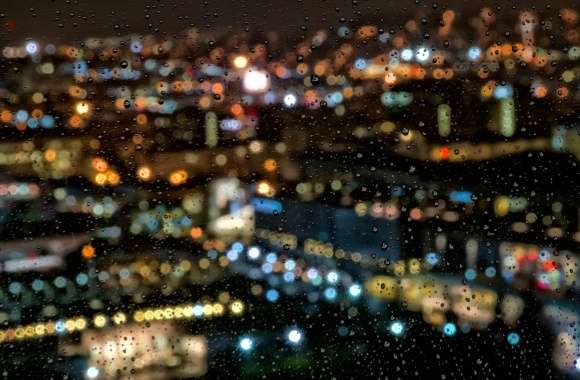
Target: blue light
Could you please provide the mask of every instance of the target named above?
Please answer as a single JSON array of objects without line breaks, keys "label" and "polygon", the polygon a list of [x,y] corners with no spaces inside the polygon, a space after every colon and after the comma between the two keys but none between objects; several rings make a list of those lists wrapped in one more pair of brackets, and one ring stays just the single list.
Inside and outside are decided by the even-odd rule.
[{"label": "blue light", "polygon": [[514,332],[510,332],[507,337],[507,340],[509,344],[513,346],[517,345],[520,341],[520,337],[518,333]]},{"label": "blue light", "polygon": [[257,197],[251,198],[251,203],[254,208],[256,212],[263,214],[274,215],[282,213],[283,209],[282,203],[276,200],[272,199],[263,198]]},{"label": "blue light", "polygon": [[476,271],[473,269],[469,269],[465,271],[465,278],[469,281],[474,281],[477,275]]},{"label": "blue light", "polygon": [[31,42],[26,43],[25,48],[27,52],[29,55],[33,55],[37,53],[39,48],[37,43],[33,41],[29,41]]},{"label": "blue light", "polygon": [[73,66],[73,70],[74,74],[79,75],[83,75],[87,73],[88,67],[87,63],[83,60],[78,60],[74,62]]},{"label": "blue light", "polygon": [[16,112],[15,118],[18,122],[23,123],[28,119],[28,112],[24,110],[20,110]]},{"label": "blue light", "polygon": [[28,128],[32,129],[36,129],[38,127],[39,123],[37,119],[31,118],[29,120],[28,118],[27,124]]},{"label": "blue light", "polygon": [[334,91],[330,96],[331,100],[336,104],[341,103],[343,100],[344,99],[342,93],[339,91]]},{"label": "blue light", "polygon": [[501,86],[496,86],[493,95],[496,99],[504,99],[511,98],[513,95],[513,88],[509,85],[503,86],[499,85]]},{"label": "blue light", "polygon": [[481,48],[477,47],[478,46],[474,46],[469,48],[467,54],[467,58],[472,61],[474,61],[478,60],[481,56]]},{"label": "blue light", "polygon": [[131,42],[130,49],[133,53],[139,53],[142,51],[143,47],[142,43],[139,41],[134,40],[134,41]]},{"label": "blue light", "polygon": [[456,334],[457,330],[457,328],[455,324],[451,322],[447,322],[443,327],[443,333],[447,336],[453,336]]},{"label": "blue light", "polygon": [[472,199],[473,193],[469,191],[452,191],[449,195],[449,199],[454,202],[468,204],[474,203]]},{"label": "blue light", "polygon": [[337,296],[337,292],[335,288],[332,287],[328,287],[330,288],[325,289],[324,294],[325,298],[332,301],[333,300],[335,300]]},{"label": "blue light", "polygon": [[279,298],[279,293],[278,291],[274,289],[271,289],[266,292],[266,296],[267,300],[273,303],[277,302]]},{"label": "blue light", "polygon": [[273,104],[276,100],[276,94],[272,91],[268,91],[264,96],[264,102],[269,105]]},{"label": "blue light", "polygon": [[365,59],[363,58],[359,58],[355,60],[354,67],[359,70],[363,70],[367,67],[367,63]]},{"label": "blue light", "polygon": [[271,273],[273,269],[272,264],[265,262],[267,263],[263,263],[261,267],[262,272],[266,273],[267,274]]},{"label": "blue light", "polygon": [[352,297],[357,298],[361,295],[362,291],[362,287],[358,284],[354,284],[349,287],[349,293]]},{"label": "blue light", "polygon": [[84,273],[80,273],[76,276],[76,280],[77,284],[83,286],[87,284],[89,279],[89,277]]},{"label": "blue light", "polygon": [[242,253],[244,249],[244,245],[240,242],[236,242],[232,245],[232,249],[237,252],[240,253]]},{"label": "blue light", "polygon": [[239,258],[239,253],[236,251],[232,249],[230,249],[227,253],[226,255],[229,261],[234,262]]},{"label": "blue light", "polygon": [[229,131],[238,131],[242,128],[242,124],[241,123],[238,119],[232,118],[227,118],[220,121],[220,127],[222,130]]},{"label": "blue light", "polygon": [[402,335],[404,332],[404,327],[405,327],[403,323],[399,321],[393,321],[390,325],[389,330],[392,335],[397,336],[397,337]]},{"label": "blue light", "polygon": [[294,273],[290,272],[285,272],[283,276],[284,281],[287,282],[293,282],[295,280],[295,276]]},{"label": "blue light", "polygon": [[54,118],[50,115],[44,115],[40,120],[40,125],[44,128],[48,129],[53,128],[55,123]]},{"label": "blue light", "polygon": [[55,331],[60,334],[64,333],[66,330],[65,322],[61,320],[60,320],[55,323]]},{"label": "blue light", "polygon": [[427,262],[429,264],[433,266],[437,265],[439,261],[439,255],[436,253],[434,252],[430,252],[426,254],[425,259]]},{"label": "blue light", "polygon": [[277,261],[277,257],[276,253],[272,252],[268,254],[267,254],[265,259],[268,263],[273,264]]},{"label": "blue light", "polygon": [[485,274],[488,278],[494,278],[497,272],[495,268],[493,267],[487,267],[484,272]]},{"label": "blue light", "polygon": [[349,28],[345,26],[340,26],[342,27],[339,27],[337,32],[338,36],[343,38],[347,37],[350,33],[350,29]]},{"label": "blue light", "polygon": [[247,337],[245,337],[241,339],[239,343],[239,348],[243,351],[247,352],[252,350],[254,346],[254,342],[251,338]]},{"label": "blue light", "polygon": [[284,263],[284,267],[287,271],[291,271],[295,269],[296,267],[296,262],[294,260],[290,259],[289,259]]},{"label": "blue light", "polygon": [[404,61],[408,61],[412,60],[414,54],[412,49],[406,48],[401,51],[401,57]]}]

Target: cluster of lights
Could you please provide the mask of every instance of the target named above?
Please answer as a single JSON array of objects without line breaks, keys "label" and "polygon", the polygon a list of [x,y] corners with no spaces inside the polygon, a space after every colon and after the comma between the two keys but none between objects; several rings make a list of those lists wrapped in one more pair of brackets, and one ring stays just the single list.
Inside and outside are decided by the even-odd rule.
[{"label": "cluster of lights", "polygon": [[220,302],[208,303],[184,304],[184,305],[142,309],[138,310],[133,313],[133,318],[136,323],[144,322],[180,319],[205,318],[218,317],[224,315],[228,310],[231,315],[238,316],[243,313],[245,307],[243,301],[235,300],[228,304],[224,304]]},{"label": "cluster of lights", "polygon": [[[95,315],[92,319],[87,317],[80,317],[37,323],[0,330],[0,344],[9,342],[69,334],[82,331],[91,327],[99,329],[112,325],[119,325],[127,323],[130,318],[123,312],[118,312],[110,316],[99,314]],[[206,318],[222,316],[228,311],[231,315],[236,316],[243,314],[245,307],[244,303],[238,300],[234,300],[226,304],[217,302],[212,304],[208,303],[185,304],[176,306],[166,306],[155,308],[141,309],[134,312],[132,316],[133,321],[139,323],[154,321],[160,321],[198,318]]]}]

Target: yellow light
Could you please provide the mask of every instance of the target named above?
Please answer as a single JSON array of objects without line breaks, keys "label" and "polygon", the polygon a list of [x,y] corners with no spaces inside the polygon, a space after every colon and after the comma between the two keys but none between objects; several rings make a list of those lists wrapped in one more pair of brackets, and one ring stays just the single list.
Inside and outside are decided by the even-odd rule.
[{"label": "yellow light", "polygon": [[510,199],[505,196],[500,196],[495,199],[494,206],[494,211],[496,215],[501,217],[506,215],[509,211],[509,200]]},{"label": "yellow light", "polygon": [[106,317],[103,315],[98,315],[94,317],[93,323],[97,328],[101,328],[105,326],[106,324]]},{"label": "yellow light", "polygon": [[123,324],[123,323],[127,322],[127,316],[121,311],[113,315],[113,322],[117,325]]},{"label": "yellow light", "polygon": [[244,56],[240,56],[242,55],[238,56],[233,60],[233,62],[234,66],[239,69],[242,69],[246,67],[248,63],[248,59]]},{"label": "yellow light", "polygon": [[135,321],[139,323],[144,321],[145,317],[145,315],[142,311],[138,311],[136,312],[135,312],[133,317]]},{"label": "yellow light", "polygon": [[88,114],[90,110],[90,106],[89,103],[85,102],[78,102],[76,106],[76,111],[79,115],[83,115]]},{"label": "yellow light", "polygon": [[75,330],[75,321],[71,319],[72,320],[67,320],[65,323],[65,329],[70,332]]},{"label": "yellow light", "polygon": [[233,314],[237,315],[241,314],[244,310],[244,304],[240,301],[235,301],[230,304],[230,309]]},{"label": "yellow light", "polygon": [[222,315],[224,311],[224,309],[223,305],[219,303],[215,303],[213,306],[213,314],[218,315]]},{"label": "yellow light", "polygon": [[203,311],[204,315],[209,316],[211,316],[214,310],[211,304],[205,304],[203,307]]},{"label": "yellow light", "polygon": [[107,175],[103,173],[99,173],[94,177],[94,181],[97,185],[101,186],[105,185],[105,184],[107,180]]},{"label": "yellow light", "polygon": [[256,190],[258,194],[269,197],[272,197],[275,193],[274,187],[267,181],[263,180],[265,181],[262,181],[258,182]]},{"label": "yellow light", "polygon": [[140,180],[147,181],[151,179],[151,176],[152,172],[150,168],[146,166],[142,166],[138,168],[137,173],[138,176]]},{"label": "yellow light", "polygon": [[79,330],[83,330],[86,328],[87,324],[86,320],[83,318],[77,318],[74,323],[76,329]]}]

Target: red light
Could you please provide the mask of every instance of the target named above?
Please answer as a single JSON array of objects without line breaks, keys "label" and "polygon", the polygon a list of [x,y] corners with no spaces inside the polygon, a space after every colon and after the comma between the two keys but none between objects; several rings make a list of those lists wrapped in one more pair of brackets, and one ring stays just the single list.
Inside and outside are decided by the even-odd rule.
[{"label": "red light", "polygon": [[442,147],[440,148],[439,149],[439,155],[441,160],[448,160],[450,156],[451,152],[450,148],[446,147]]}]

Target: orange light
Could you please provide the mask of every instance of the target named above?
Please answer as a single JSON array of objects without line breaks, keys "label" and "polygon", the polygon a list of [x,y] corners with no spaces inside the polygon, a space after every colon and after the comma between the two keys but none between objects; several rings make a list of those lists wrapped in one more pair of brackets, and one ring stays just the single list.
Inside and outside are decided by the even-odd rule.
[{"label": "orange light", "polygon": [[7,123],[11,121],[12,119],[12,113],[8,110],[3,110],[0,115],[0,119],[3,123]]},{"label": "orange light", "polygon": [[172,185],[177,186],[182,184],[186,182],[188,175],[188,173],[184,170],[178,170],[173,172],[172,172],[169,178],[169,181]]},{"label": "orange light", "polygon": [[91,259],[95,257],[95,255],[96,251],[94,247],[90,245],[84,245],[81,252],[83,258],[87,259]]},{"label": "orange light", "polygon": [[138,114],[136,118],[137,124],[142,125],[148,124],[147,123],[148,120],[146,115],[144,114]]},{"label": "orange light", "polygon": [[118,185],[120,182],[120,178],[119,174],[114,171],[108,171],[106,175],[106,178],[109,183],[110,184],[114,186]]},{"label": "orange light", "polygon": [[53,149],[47,149],[44,154],[44,157],[46,161],[51,162],[55,160],[57,156],[57,152]]},{"label": "orange light", "polygon": [[277,168],[277,164],[276,160],[272,159],[268,159],[264,161],[263,166],[266,171],[272,172],[276,170]]},{"label": "orange light", "polygon": [[190,236],[194,239],[199,239],[203,234],[203,229],[199,227],[194,227],[190,229]]},{"label": "orange light", "polygon": [[109,167],[107,163],[104,159],[100,158],[94,158],[92,161],[92,167],[96,170],[100,172],[104,172],[108,170]]},{"label": "orange light", "polygon": [[79,115],[73,115],[69,120],[69,125],[74,128],[77,128],[81,126],[82,119],[81,118]]},{"label": "orange light", "polygon": [[233,104],[230,109],[231,113],[235,116],[240,116],[242,113],[243,115],[243,110],[242,106],[238,103],[234,104]]},{"label": "orange light", "polygon": [[218,82],[213,84],[211,89],[214,94],[222,94],[224,91],[224,86],[220,83]]}]

